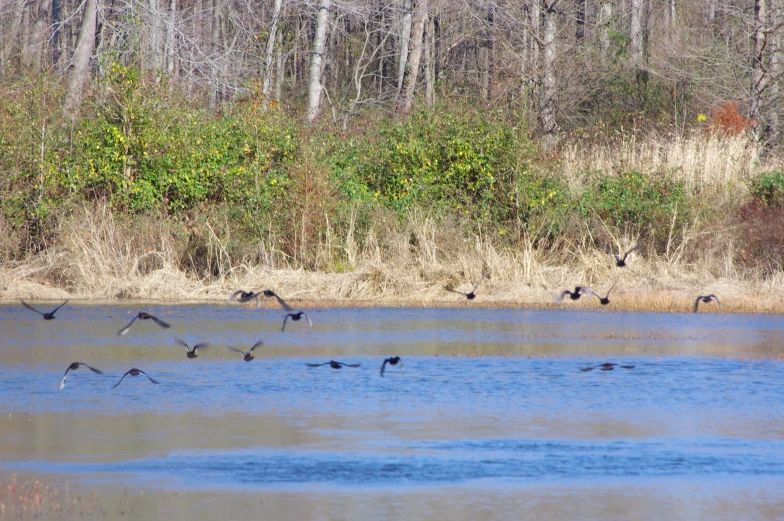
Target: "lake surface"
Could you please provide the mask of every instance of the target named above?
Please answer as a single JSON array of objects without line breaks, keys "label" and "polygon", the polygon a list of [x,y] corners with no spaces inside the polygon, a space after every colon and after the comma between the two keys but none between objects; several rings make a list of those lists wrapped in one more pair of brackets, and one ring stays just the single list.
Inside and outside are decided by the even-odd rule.
[{"label": "lake surface", "polygon": [[[41,476],[81,491],[97,490],[103,517],[111,518],[376,520],[571,519],[623,520],[674,519],[784,519],[784,317],[768,315],[621,313],[579,310],[416,309],[308,309],[315,326],[289,321],[281,334],[282,312],[221,305],[155,306],[80,305],[68,303],[51,322],[16,304],[0,306],[0,475]],[[141,309],[173,325],[168,329],[137,319],[126,336],[116,335]],[[211,344],[192,360],[174,339]],[[58,390],[65,369],[76,360],[103,370],[97,375],[83,367],[69,373],[64,390]],[[384,357],[401,355],[406,371],[388,365],[383,378],[378,372]],[[264,340],[249,363],[226,346],[248,350],[258,340]],[[604,362],[636,366],[632,369],[580,371]],[[331,360],[362,364],[356,368],[306,367]],[[143,370],[160,384],[130,375],[111,389],[132,366]],[[34,304],[48,311],[57,305]]]}]

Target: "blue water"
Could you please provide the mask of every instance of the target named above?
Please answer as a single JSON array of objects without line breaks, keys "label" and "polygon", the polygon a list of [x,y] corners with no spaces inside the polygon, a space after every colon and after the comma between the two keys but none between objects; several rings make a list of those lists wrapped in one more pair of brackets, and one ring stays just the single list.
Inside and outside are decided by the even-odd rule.
[{"label": "blue water", "polygon": [[[761,493],[784,482],[784,317],[765,315],[676,314],[466,309],[308,309],[315,326],[290,322],[281,334],[282,312],[218,305],[156,306],[142,308],[173,324],[169,330],[138,319],[126,337],[115,335],[139,309],[125,306],[68,305],[50,322],[17,305],[0,306],[0,470],[55,473],[90,482],[142,485],[164,481],[168,487],[183,490],[243,490],[300,496],[315,487],[346,495],[434,491],[460,502],[486,488],[556,497],[566,488],[584,491],[570,500],[583,502],[614,489],[614,501],[654,501],[682,482],[699,491],[706,505],[743,497],[711,518],[773,518],[784,515],[784,504]],[[66,367],[75,360],[103,369],[101,376],[82,368],[69,374],[64,390],[57,390]],[[174,338],[212,344],[191,360]],[[160,382],[157,386],[140,375],[111,388],[130,367],[138,367]],[[260,338],[264,342],[250,363],[225,347],[247,349]],[[378,373],[383,358],[401,355],[406,371],[388,366],[384,378]],[[584,513],[588,518],[621,518],[593,502]],[[636,366],[632,369],[580,371],[606,361]],[[362,365],[357,368],[306,367],[332,359]],[[364,507],[349,518],[375,517],[372,505]]]}]

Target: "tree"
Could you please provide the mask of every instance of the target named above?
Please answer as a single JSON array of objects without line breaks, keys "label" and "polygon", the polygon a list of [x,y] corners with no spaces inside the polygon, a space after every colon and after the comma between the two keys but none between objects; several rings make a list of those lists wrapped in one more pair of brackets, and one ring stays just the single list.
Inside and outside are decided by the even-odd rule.
[{"label": "tree", "polygon": [[313,42],[313,49],[310,64],[310,70],[308,88],[308,99],[307,120],[311,122],[315,121],[319,115],[321,95],[323,88],[322,80],[323,72],[322,66],[325,49],[325,45],[327,33],[327,27],[331,0],[321,0],[318,10],[315,34]]},{"label": "tree", "polygon": [[95,44],[95,37],[98,6],[98,0],[86,0],[82,22],[78,40],[73,56],[73,67],[71,71],[67,89],[67,95],[65,105],[65,112],[74,117],[81,101],[84,86],[90,77],[90,62]]},{"label": "tree", "polygon": [[412,23],[412,33],[410,43],[411,48],[406,69],[406,75],[404,81],[404,87],[398,98],[397,107],[397,111],[403,114],[409,113],[413,107],[413,101],[422,53],[422,45],[425,25],[428,17],[428,0],[418,0],[416,5]]}]

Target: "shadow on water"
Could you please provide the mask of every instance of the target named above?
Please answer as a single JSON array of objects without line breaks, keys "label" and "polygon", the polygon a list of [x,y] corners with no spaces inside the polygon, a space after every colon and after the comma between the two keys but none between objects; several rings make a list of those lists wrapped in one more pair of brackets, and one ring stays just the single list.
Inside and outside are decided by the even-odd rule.
[{"label": "shadow on water", "polygon": [[[46,321],[17,305],[0,307],[0,362],[5,376],[0,381],[0,463],[4,472],[23,472],[101,489],[110,511],[190,519],[214,519],[219,506],[239,519],[254,514],[305,519],[463,519],[516,517],[524,508],[530,518],[619,519],[768,519],[784,515],[784,503],[768,491],[784,483],[784,368],[781,363],[783,318],[775,316],[462,309],[309,309],[315,327],[294,322],[281,334],[282,311],[223,306],[156,306],[150,311],[173,326],[169,330],[139,321],[124,338],[116,334],[140,309],[124,306],[67,305],[60,310],[55,321]],[[197,358],[188,359],[173,338],[211,343]],[[73,360],[100,367],[102,375],[83,368],[70,372],[64,390],[57,391],[64,371]],[[395,354],[404,358],[405,373],[390,365],[382,378],[378,372],[383,358]],[[264,343],[249,363],[225,347],[246,350],[260,338]],[[333,360],[362,364],[356,368],[307,367],[305,363]],[[139,367],[161,383],[130,375],[116,389],[112,387],[130,367]],[[580,371],[606,361],[636,366],[632,369]],[[148,494],[119,494],[128,485]]]}]

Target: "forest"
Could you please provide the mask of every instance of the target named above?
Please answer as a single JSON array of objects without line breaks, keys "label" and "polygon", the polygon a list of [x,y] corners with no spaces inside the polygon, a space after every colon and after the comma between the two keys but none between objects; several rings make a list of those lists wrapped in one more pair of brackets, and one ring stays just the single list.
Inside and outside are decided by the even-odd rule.
[{"label": "forest", "polygon": [[782,0],[729,1],[725,0],[524,0],[509,2],[454,0],[167,0],[4,0],[0,8],[0,291],[9,296],[51,295],[50,288],[84,298],[210,298],[230,286],[274,281],[315,298],[396,298],[413,292],[424,300],[488,272],[500,300],[540,299],[560,285],[606,281],[609,254],[642,245],[634,255],[645,274],[626,283],[656,288],[674,276],[690,287],[741,283],[752,296],[768,284],[780,284],[784,249],[784,174],[781,165]]}]

